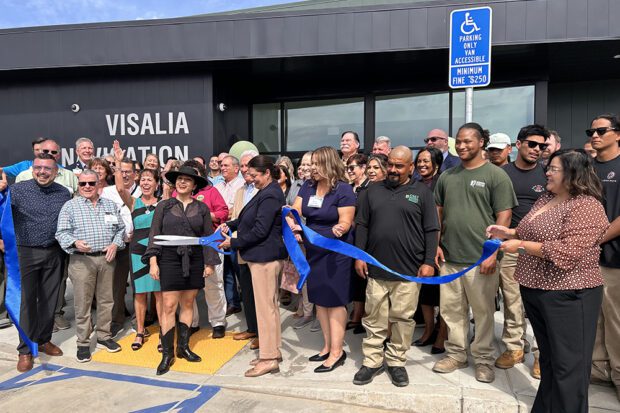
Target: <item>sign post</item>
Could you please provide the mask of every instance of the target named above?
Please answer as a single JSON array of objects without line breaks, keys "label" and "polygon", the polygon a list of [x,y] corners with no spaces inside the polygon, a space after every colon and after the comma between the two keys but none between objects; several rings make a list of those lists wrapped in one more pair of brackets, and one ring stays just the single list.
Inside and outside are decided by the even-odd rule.
[{"label": "sign post", "polygon": [[473,117],[473,88],[489,86],[491,78],[491,44],[492,22],[492,9],[488,6],[479,8],[461,9],[452,11],[450,17],[449,86],[454,89],[465,88],[465,122],[471,122]]}]

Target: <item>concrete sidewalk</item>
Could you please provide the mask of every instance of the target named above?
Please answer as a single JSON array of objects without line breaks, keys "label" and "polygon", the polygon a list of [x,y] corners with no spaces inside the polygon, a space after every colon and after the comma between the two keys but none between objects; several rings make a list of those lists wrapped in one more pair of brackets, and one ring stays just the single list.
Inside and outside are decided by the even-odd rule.
[{"label": "concrete sidewalk", "polygon": [[[258,411],[342,411],[349,406],[363,412],[379,410],[418,412],[529,412],[539,382],[528,374],[534,357],[529,353],[526,357],[526,362],[508,370],[495,369],[496,381],[490,384],[478,383],[474,377],[473,362],[468,368],[445,375],[433,373],[430,368],[441,356],[429,355],[430,347],[420,348],[412,347],[408,354],[407,369],[411,384],[403,389],[393,386],[386,374],[379,375],[370,385],[358,386],[352,384],[353,375],[362,366],[361,342],[363,335],[354,335],[349,330],[345,338],[347,357],[345,365],[328,374],[317,374],[312,371],[317,364],[308,361],[308,357],[318,352],[322,344],[322,332],[309,332],[309,325],[299,331],[292,328],[294,320],[290,311],[282,309],[283,355],[280,372],[256,378],[246,378],[243,374],[249,368],[248,363],[258,354],[247,346],[228,362],[213,376],[173,372],[157,377],[153,369],[140,368],[91,362],[82,364],[75,361],[76,348],[73,321],[71,329],[54,333],[53,341],[65,351],[64,357],[40,356],[34,367],[40,366],[41,361],[59,366],[93,372],[116,373],[149,381],[149,386],[164,382],[176,382],[196,385],[196,389],[189,391],[166,388],[165,392],[140,384],[133,383],[132,379],[106,380],[95,377],[81,378],[67,387],[67,381],[47,381],[49,377],[62,376],[62,371],[43,371],[34,376],[35,381],[30,385],[0,392],[0,404],[3,412],[40,410],[66,412],[68,407],[80,412],[85,408],[109,411],[137,411],[158,404],[189,402],[199,393],[209,386],[216,386],[223,390],[195,411],[209,411],[216,406],[219,412]],[[17,334],[14,328],[0,330],[0,384],[19,375],[15,369]],[[592,385],[590,389],[590,412],[620,412],[620,405],[612,388]],[[228,330],[244,331],[245,323],[241,313],[228,318]],[[66,318],[73,320],[72,298],[70,284]],[[501,312],[496,312],[496,336],[500,337],[502,325]],[[200,304],[201,320],[206,320],[206,306]],[[416,329],[415,336],[422,335],[422,329]]]}]

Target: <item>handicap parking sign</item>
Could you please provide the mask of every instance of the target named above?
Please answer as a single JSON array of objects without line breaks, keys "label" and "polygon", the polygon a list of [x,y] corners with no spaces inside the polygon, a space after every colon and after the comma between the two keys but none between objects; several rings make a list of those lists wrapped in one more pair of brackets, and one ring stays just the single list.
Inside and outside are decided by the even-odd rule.
[{"label": "handicap parking sign", "polygon": [[450,57],[449,84],[451,88],[483,87],[490,84],[491,66],[491,43],[492,21],[492,11],[490,7],[475,8],[455,10],[451,12],[450,23]]}]

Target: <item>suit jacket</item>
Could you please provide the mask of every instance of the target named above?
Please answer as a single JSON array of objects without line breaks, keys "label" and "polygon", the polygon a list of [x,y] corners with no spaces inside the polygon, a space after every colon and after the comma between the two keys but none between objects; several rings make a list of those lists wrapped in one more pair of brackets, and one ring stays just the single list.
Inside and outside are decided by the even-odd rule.
[{"label": "suit jacket", "polygon": [[[245,185],[238,189],[235,195],[233,206],[231,213],[231,217],[234,221],[238,218],[244,206],[243,204],[244,200],[244,194],[246,189]],[[247,264],[241,257],[237,250],[238,264]],[[254,186],[250,196],[252,199],[259,190]],[[233,233],[232,236],[236,237],[237,233]]]},{"label": "suit jacket", "polygon": [[449,153],[448,154],[441,165],[440,172],[446,171],[445,170],[458,165],[461,163],[460,158]]},{"label": "suit jacket", "polygon": [[258,191],[240,212],[238,219],[226,223],[231,231],[238,231],[238,237],[231,240],[231,247],[238,250],[243,260],[251,262],[269,262],[286,258],[287,254],[282,237],[281,209],[285,202],[284,194],[275,180],[264,188]]}]

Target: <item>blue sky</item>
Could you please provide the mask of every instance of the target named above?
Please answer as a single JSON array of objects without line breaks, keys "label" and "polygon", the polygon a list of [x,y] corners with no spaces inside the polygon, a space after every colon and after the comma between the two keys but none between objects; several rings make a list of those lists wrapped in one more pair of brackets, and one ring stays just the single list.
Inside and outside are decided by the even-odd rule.
[{"label": "blue sky", "polygon": [[0,28],[7,28],[97,22],[178,17],[240,9],[292,2],[292,0],[170,0],[147,0],[125,1],[103,0],[0,0]]}]

